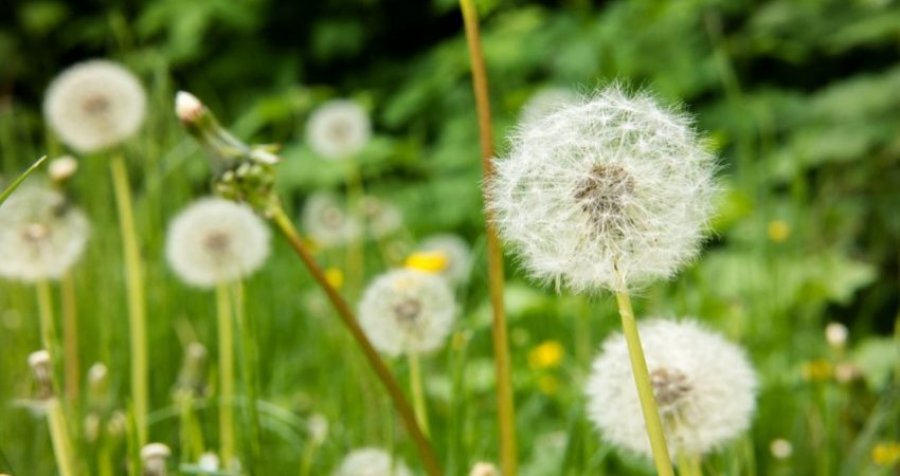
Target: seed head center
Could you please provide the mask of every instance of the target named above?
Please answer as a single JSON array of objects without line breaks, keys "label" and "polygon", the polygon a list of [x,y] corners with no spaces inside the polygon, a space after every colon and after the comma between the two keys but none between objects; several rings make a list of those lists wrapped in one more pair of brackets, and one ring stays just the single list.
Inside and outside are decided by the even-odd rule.
[{"label": "seed head center", "polygon": [[220,230],[218,231],[213,231],[206,236],[204,243],[205,248],[212,254],[220,257],[228,253],[232,240],[230,234]]},{"label": "seed head center", "polygon": [[623,168],[615,165],[597,164],[581,181],[576,188],[574,196],[578,204],[596,226],[600,233],[616,229],[616,223],[624,220],[623,211],[624,207],[635,188],[635,182],[632,176]]},{"label": "seed head center", "polygon": [[409,325],[416,321],[421,311],[422,306],[420,301],[412,298],[407,298],[394,304],[393,309],[395,316],[400,323]]},{"label": "seed head center", "polygon": [[103,114],[109,110],[110,106],[110,101],[105,97],[101,95],[96,95],[88,98],[82,103],[83,110],[89,115],[93,116]]},{"label": "seed head center", "polygon": [[650,374],[650,378],[655,396],[662,412],[670,411],[691,391],[692,387],[688,377],[682,372],[678,370],[662,368],[656,368]]},{"label": "seed head center", "polygon": [[50,234],[50,229],[46,224],[40,223],[28,223],[22,230],[21,235],[28,243],[38,243],[47,239]]}]

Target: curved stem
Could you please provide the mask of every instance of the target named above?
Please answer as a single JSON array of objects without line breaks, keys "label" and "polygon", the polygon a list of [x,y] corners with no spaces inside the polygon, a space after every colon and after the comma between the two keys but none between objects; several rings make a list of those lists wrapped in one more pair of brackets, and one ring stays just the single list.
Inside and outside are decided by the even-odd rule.
[{"label": "curved stem", "polygon": [[230,468],[233,462],[235,453],[234,412],[233,406],[234,400],[234,369],[233,346],[232,311],[226,284],[219,284],[216,289],[217,305],[218,353],[220,389],[219,396],[219,405],[220,449],[223,467]]},{"label": "curved stem", "polygon": [[321,268],[307,249],[298,233],[280,205],[274,205],[271,211],[271,218],[277,227],[303,262],[314,279],[326,294],[343,323],[347,328],[377,376],[386,389],[407,431],[414,442],[426,471],[429,476],[438,476],[442,474],[432,447],[422,432],[416,421],[414,412],[396,380],[359,325],[353,312],[347,303],[328,281]]},{"label": "curved stem", "polygon": [[650,443],[654,461],[659,476],[674,476],[674,471],[670,459],[667,447],[662,424],[655,399],[646,361],[641,344],[631,303],[630,298],[626,292],[616,291],[616,298],[629,354],[633,374]]},{"label": "curved stem", "polygon": [[413,399],[413,404],[418,422],[426,437],[430,436],[430,432],[429,427],[425,397],[423,389],[421,371],[419,357],[416,352],[412,351],[408,353],[410,377],[411,391]]},{"label": "curved stem", "polygon": [[131,193],[124,158],[121,154],[114,154],[110,163],[119,221],[120,232],[123,242],[123,250],[125,265],[128,314],[129,318],[131,357],[131,386],[138,440],[138,447],[143,447],[147,442],[147,416],[149,409],[147,332],[146,327],[146,301],[144,285],[143,266],[137,237]]},{"label": "curved stem", "polygon": [[[513,392],[510,373],[510,369],[507,330],[503,298],[504,280],[501,244],[489,210],[485,210],[489,285],[493,316],[492,334],[497,384],[497,400],[499,417],[502,473],[506,476],[515,476],[517,472],[517,457]],[[483,181],[486,186],[493,177],[493,146],[489,97],[486,72],[482,52],[477,13],[473,0],[460,0],[471,62],[473,87],[476,101],[482,157]]]}]

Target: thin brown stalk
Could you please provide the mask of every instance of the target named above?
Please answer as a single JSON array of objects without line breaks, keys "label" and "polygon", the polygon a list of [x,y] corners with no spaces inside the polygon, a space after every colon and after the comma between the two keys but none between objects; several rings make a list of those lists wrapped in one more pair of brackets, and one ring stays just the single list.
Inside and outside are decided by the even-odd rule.
[{"label": "thin brown stalk", "polygon": [[[485,214],[490,298],[493,312],[492,336],[497,380],[497,396],[500,432],[502,473],[507,476],[515,476],[517,472],[517,459],[514,404],[510,370],[507,329],[503,297],[504,280],[501,243],[489,209],[485,209]],[[494,175],[492,160],[494,154],[491,123],[491,117],[487,78],[480,37],[477,12],[473,0],[460,0],[471,61],[473,87],[475,96],[481,145],[483,174],[485,187]]]},{"label": "thin brown stalk", "polygon": [[398,383],[359,325],[355,316],[349,305],[332,285],[328,281],[323,271],[306,247],[291,221],[280,206],[275,206],[270,217],[303,262],[314,279],[326,294],[343,323],[349,331],[370,365],[387,391],[418,451],[428,476],[440,476],[442,473],[433,449],[417,423],[413,408],[404,395]]}]

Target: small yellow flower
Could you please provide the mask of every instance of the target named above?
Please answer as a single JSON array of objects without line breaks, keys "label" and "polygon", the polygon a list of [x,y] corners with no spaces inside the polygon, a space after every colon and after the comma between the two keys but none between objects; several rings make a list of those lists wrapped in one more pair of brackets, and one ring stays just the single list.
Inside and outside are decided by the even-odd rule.
[{"label": "small yellow flower", "polygon": [[559,365],[564,356],[564,347],[557,341],[550,340],[542,343],[530,351],[528,358],[531,368],[537,370],[553,368]]},{"label": "small yellow flower", "polygon": [[892,441],[887,442],[880,442],[873,447],[871,454],[871,458],[876,465],[887,467],[892,467],[900,462],[900,442]]},{"label": "small yellow flower", "polygon": [[823,381],[829,379],[832,374],[832,366],[830,362],[822,359],[810,361],[803,363],[802,372],[804,379],[812,381]]},{"label": "small yellow flower", "polygon": [[557,378],[551,375],[543,375],[538,378],[537,385],[539,390],[543,393],[547,395],[553,395],[557,393],[559,389],[559,382]]},{"label": "small yellow flower", "polygon": [[783,220],[772,220],[768,226],[768,236],[773,242],[780,243],[786,241],[790,235],[791,231],[787,222]]},{"label": "small yellow flower", "polygon": [[433,274],[438,274],[446,270],[449,264],[449,260],[445,254],[440,252],[433,251],[429,252],[416,252],[406,258],[405,267],[411,269]]},{"label": "small yellow flower", "polygon": [[332,267],[325,270],[325,275],[326,279],[330,285],[336,289],[341,289],[344,283],[344,274],[340,269]]}]

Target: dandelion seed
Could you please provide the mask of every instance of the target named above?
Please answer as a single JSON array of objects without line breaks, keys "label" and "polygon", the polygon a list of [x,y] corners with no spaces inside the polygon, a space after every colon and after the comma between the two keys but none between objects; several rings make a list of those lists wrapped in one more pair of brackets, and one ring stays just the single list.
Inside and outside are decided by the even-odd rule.
[{"label": "dandelion seed", "polygon": [[549,115],[521,125],[512,138],[509,158],[496,160],[496,175],[489,188],[489,205],[501,233],[518,252],[526,268],[538,278],[581,291],[598,287],[621,291],[657,278],[669,277],[697,254],[703,233],[712,212],[714,159],[701,145],[687,118],[661,107],[648,95],[629,96],[613,86],[584,101],[566,106]]},{"label": "dandelion seed", "polygon": [[308,198],[302,213],[302,220],[306,233],[320,246],[326,248],[344,245],[360,238],[361,228],[359,222],[347,214],[343,205],[334,195],[319,191]]},{"label": "dandelion seed", "polygon": [[433,252],[438,252],[444,255],[447,260],[447,265],[442,274],[448,280],[455,285],[460,285],[467,282],[471,273],[472,263],[472,255],[471,250],[466,241],[457,235],[449,234],[440,234],[425,238],[419,246],[420,251]]},{"label": "dandelion seed", "polygon": [[360,324],[376,348],[387,355],[396,356],[405,353],[428,353],[442,347],[450,331],[456,310],[453,294],[445,280],[432,275],[409,269],[399,269],[385,273],[374,280],[366,290],[359,305],[359,316]]},{"label": "dandelion seed", "polygon": [[[747,429],[754,411],[757,385],[755,374],[743,351],[738,347],[692,321],[671,321],[655,319],[643,323],[640,327],[651,381],[671,454],[702,455],[722,445]],[[622,335],[614,335],[603,344],[601,355],[594,361],[592,373],[587,386],[589,416],[609,443],[630,451],[649,456],[651,452],[633,379],[625,340]]]},{"label": "dandelion seed", "polygon": [[353,451],[346,456],[333,476],[411,476],[413,474],[403,461],[396,460],[389,454],[381,449],[373,448],[362,448]]},{"label": "dandelion seed", "polygon": [[338,160],[349,158],[358,153],[369,141],[371,134],[371,125],[368,114],[355,102],[350,100],[332,100],[318,107],[309,118],[306,129],[306,137],[310,146],[315,153],[325,158]]},{"label": "dandelion seed", "polygon": [[248,206],[217,198],[204,198],[189,206],[173,219],[169,227],[166,244],[166,256],[171,267],[184,282],[202,288],[210,288],[220,283],[233,281],[250,275],[262,266],[269,253],[269,232],[264,222]]},{"label": "dandelion seed", "polygon": [[141,458],[143,462],[145,476],[164,476],[167,474],[166,463],[171,454],[169,447],[161,443],[151,443],[142,447],[141,454]]},{"label": "dandelion seed", "polygon": [[46,91],[44,106],[44,116],[63,142],[79,152],[86,153],[94,152],[120,143],[136,133],[144,121],[146,104],[145,92],[140,82],[134,74],[117,63],[105,60],[90,60],[72,66],[55,78]]},{"label": "dandelion seed", "polygon": [[89,234],[88,220],[80,210],[67,201],[63,195],[50,189],[38,187],[27,187],[19,190],[0,206],[0,276],[30,282],[46,279],[58,279],[82,256]]}]

